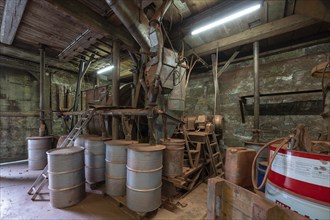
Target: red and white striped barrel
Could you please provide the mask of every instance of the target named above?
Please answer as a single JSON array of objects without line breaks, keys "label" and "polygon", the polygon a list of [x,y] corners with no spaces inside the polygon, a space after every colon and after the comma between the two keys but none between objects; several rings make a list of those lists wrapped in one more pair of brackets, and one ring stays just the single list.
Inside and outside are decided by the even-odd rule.
[{"label": "red and white striped barrel", "polygon": [[[283,206],[299,213],[312,219],[329,219],[330,215],[330,156],[327,155],[315,154],[304,152],[281,149],[274,159],[268,177],[266,188],[266,197],[271,200]],[[276,149],[274,146],[270,146],[269,154],[270,158]]]}]

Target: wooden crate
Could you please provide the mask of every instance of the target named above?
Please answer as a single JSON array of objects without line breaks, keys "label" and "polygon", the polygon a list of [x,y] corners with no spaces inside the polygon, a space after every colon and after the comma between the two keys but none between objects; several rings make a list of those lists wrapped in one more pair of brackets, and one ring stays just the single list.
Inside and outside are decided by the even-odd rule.
[{"label": "wooden crate", "polygon": [[287,209],[281,207],[274,203],[263,198],[256,194],[230,182],[223,179],[219,177],[215,177],[208,180],[208,199],[207,204],[208,208],[207,213],[207,219],[219,219],[223,220],[228,219],[228,220],[235,219],[242,219],[246,220],[250,219],[257,220],[275,220],[282,219],[280,220],[299,219],[307,219],[299,214]]}]

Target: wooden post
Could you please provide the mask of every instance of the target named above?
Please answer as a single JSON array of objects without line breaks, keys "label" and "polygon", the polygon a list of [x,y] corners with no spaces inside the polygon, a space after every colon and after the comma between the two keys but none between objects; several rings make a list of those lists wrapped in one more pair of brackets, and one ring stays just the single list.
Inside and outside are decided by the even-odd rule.
[{"label": "wooden post", "polygon": [[[119,106],[119,87],[120,67],[120,44],[119,40],[115,40],[113,43],[113,55],[112,57],[113,61],[113,65],[114,67],[112,73],[112,106],[117,107]],[[119,133],[119,119],[117,116],[113,116],[112,119],[112,139],[114,140],[118,139]]]}]

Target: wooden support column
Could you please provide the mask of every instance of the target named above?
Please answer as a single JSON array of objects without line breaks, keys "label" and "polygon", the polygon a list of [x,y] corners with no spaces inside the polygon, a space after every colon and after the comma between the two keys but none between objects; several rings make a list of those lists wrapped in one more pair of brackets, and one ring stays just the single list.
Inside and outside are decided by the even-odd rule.
[{"label": "wooden support column", "polygon": [[46,136],[47,134],[47,128],[45,122],[45,117],[44,110],[45,112],[44,105],[44,82],[45,76],[44,78],[45,72],[45,50],[44,46],[41,46],[39,50],[40,50],[40,74],[39,87],[40,99],[39,101],[40,117],[39,136]]},{"label": "wooden support column", "polygon": [[[120,68],[120,44],[119,40],[115,40],[113,44],[113,55],[112,57],[113,61],[113,65],[114,67],[112,73],[112,106],[117,107],[119,106],[119,88]],[[112,119],[112,140],[115,140],[119,138],[119,119],[117,116],[113,116]]]},{"label": "wooden support column", "polygon": [[[259,42],[257,41],[253,43],[254,64],[254,129],[258,130],[259,129],[260,103],[259,81]],[[254,142],[255,141],[259,141],[259,136],[258,132],[255,132]]]},{"label": "wooden support column", "polygon": [[217,98],[220,92],[219,93],[218,83],[217,72],[218,56],[218,48],[216,54],[212,54],[211,56],[212,62],[212,71],[213,75],[214,91],[214,115],[218,114],[217,113]]},{"label": "wooden support column", "polygon": [[14,39],[25,9],[27,2],[27,0],[6,0],[5,2],[5,6],[4,8],[2,21],[0,35],[0,42],[6,44],[11,45]]},{"label": "wooden support column", "polygon": [[49,71],[45,71],[44,80],[44,103],[45,117],[45,121],[48,133],[48,135],[51,135],[52,133],[52,115],[51,96],[51,74]]}]

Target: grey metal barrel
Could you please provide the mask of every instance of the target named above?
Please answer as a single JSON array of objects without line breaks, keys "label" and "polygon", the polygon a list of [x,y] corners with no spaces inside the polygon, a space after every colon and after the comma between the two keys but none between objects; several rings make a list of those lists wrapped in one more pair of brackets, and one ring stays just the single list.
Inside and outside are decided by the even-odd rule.
[{"label": "grey metal barrel", "polygon": [[161,202],[162,171],[162,163],[163,149],[165,149],[165,146],[159,145],[152,146],[148,144],[133,144],[128,147],[127,158],[127,182],[126,187],[127,198],[127,206],[132,210],[138,212],[148,212],[152,211],[156,209],[160,206]]},{"label": "grey metal barrel", "polygon": [[185,140],[181,139],[161,139],[161,144],[165,145],[166,149],[164,150],[163,163],[163,175],[169,177],[174,177],[181,176],[183,172],[183,168],[184,150]]},{"label": "grey metal barrel", "polygon": [[105,180],[105,145],[104,141],[105,139],[101,137],[87,137],[85,141],[85,166],[86,182],[90,184],[101,182]]},{"label": "grey metal barrel", "polygon": [[51,205],[56,208],[63,208],[71,206],[76,204],[80,202],[85,196],[85,186],[84,163],[84,148],[80,147],[67,147],[63,148],[60,148],[47,151],[48,159],[48,173],[49,179],[50,201]]},{"label": "grey metal barrel", "polygon": [[60,136],[57,142],[56,148],[59,148],[64,141],[66,139],[67,135],[62,135],[64,136]]},{"label": "grey metal barrel", "polygon": [[85,135],[79,135],[74,142],[74,146],[78,146],[85,147],[85,143],[86,139],[90,138],[91,137],[98,137],[95,135],[83,134]]},{"label": "grey metal barrel", "polygon": [[53,136],[45,136],[41,137],[27,137],[28,153],[28,166],[29,170],[40,170],[44,169],[47,164],[47,157],[46,152],[50,149],[52,148],[53,138]]},{"label": "grey metal barrel", "polygon": [[105,142],[106,146],[106,160],[105,158],[106,164],[105,178],[106,188],[106,194],[113,196],[122,196],[126,194],[126,175],[127,153],[127,146],[133,144],[137,144],[137,141],[119,140],[114,140]]}]

